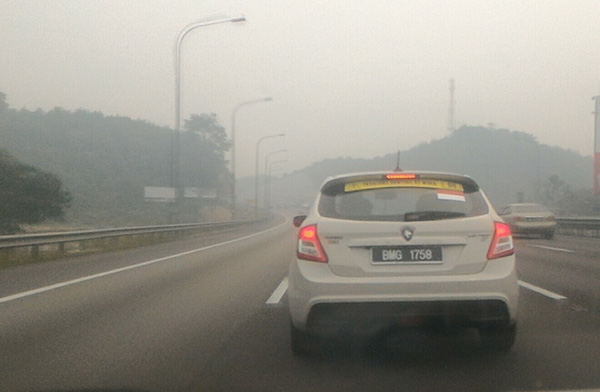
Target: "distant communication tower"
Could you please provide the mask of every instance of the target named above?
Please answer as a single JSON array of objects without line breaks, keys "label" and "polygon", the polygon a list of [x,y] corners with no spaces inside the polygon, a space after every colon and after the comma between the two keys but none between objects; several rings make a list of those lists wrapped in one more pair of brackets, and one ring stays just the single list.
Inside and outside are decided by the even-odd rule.
[{"label": "distant communication tower", "polygon": [[448,132],[451,133],[455,130],[454,117],[454,108],[455,104],[454,99],[454,89],[455,91],[454,83],[454,79],[450,79],[449,82],[450,97],[449,106],[448,127]]}]

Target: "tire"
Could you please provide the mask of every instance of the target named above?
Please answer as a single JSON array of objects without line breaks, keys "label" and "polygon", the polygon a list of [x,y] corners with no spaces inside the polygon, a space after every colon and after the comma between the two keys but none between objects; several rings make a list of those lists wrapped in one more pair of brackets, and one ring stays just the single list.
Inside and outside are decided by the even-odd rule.
[{"label": "tire", "polygon": [[495,325],[489,326],[484,326],[479,328],[480,342],[481,348],[488,351],[504,353],[510,351],[514,344],[516,339],[516,323],[508,326],[499,326]]},{"label": "tire", "polygon": [[544,238],[547,239],[552,239],[554,237],[554,233],[552,230],[551,232],[547,232],[544,234]]},{"label": "tire", "polygon": [[312,335],[304,331],[297,329],[290,321],[290,338],[291,348],[292,352],[296,355],[305,355],[309,354],[313,351],[314,347],[317,343],[317,339]]}]

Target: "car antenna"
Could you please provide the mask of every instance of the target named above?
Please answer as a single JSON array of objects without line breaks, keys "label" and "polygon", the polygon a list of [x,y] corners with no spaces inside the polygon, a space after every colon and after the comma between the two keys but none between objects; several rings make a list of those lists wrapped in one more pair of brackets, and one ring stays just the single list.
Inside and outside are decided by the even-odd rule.
[{"label": "car antenna", "polygon": [[400,167],[400,150],[398,150],[397,153],[397,161],[396,168],[393,170],[396,172],[400,172],[403,170]]}]

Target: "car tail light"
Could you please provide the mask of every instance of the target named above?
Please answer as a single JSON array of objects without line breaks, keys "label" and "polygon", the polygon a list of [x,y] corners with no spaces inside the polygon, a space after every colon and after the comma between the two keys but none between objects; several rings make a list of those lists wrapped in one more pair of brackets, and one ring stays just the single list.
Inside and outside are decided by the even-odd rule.
[{"label": "car tail light", "polygon": [[309,225],[300,229],[298,239],[297,257],[301,259],[326,263],[328,262],[327,256],[322,246],[317,233],[317,225]]},{"label": "car tail light", "polygon": [[510,227],[508,224],[501,222],[494,222],[495,226],[495,230],[493,238],[487,255],[488,259],[494,259],[507,256],[514,254],[514,249],[512,235]]}]

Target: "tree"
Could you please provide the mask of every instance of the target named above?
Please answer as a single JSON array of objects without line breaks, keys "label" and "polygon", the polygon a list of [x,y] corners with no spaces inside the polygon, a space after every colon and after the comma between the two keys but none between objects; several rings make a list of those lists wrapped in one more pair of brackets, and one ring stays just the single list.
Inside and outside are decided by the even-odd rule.
[{"label": "tree", "polygon": [[184,125],[185,132],[182,136],[181,165],[182,170],[181,177],[185,184],[202,188],[224,187],[222,178],[227,177],[228,171],[225,156],[231,145],[224,128],[218,121],[215,113],[209,114],[192,114],[189,120],[185,120]]},{"label": "tree", "polygon": [[581,216],[588,217],[600,215],[600,196],[593,193],[591,189],[581,189],[564,195],[557,203],[561,215],[566,216]]},{"label": "tree", "polygon": [[568,198],[571,194],[570,187],[557,175],[553,173],[548,179],[544,185],[542,196],[544,204],[552,208],[557,208],[560,201]]},{"label": "tree", "polygon": [[21,231],[19,225],[37,223],[49,218],[64,218],[65,209],[70,206],[71,198],[69,192],[63,190],[61,181],[54,175],[20,162],[6,151],[0,150],[0,234],[13,234]]},{"label": "tree", "polygon": [[212,144],[215,153],[220,157],[224,157],[224,153],[229,150],[231,144],[226,135],[225,129],[218,121],[215,113],[209,114],[200,114],[202,115],[192,114],[189,120],[184,120],[184,126],[185,130],[199,134],[202,137],[203,141]]}]

